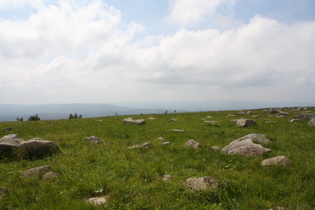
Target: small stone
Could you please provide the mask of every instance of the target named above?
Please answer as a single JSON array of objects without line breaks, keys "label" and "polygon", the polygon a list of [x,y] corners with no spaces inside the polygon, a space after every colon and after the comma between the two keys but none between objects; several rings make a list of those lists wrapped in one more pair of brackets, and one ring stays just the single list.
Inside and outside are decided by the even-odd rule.
[{"label": "small stone", "polygon": [[123,123],[128,124],[143,125],[147,122],[143,119],[140,119],[134,120],[130,117],[131,118],[127,118],[123,120]]},{"label": "small stone", "polygon": [[157,140],[164,141],[165,140],[164,137],[158,137]]},{"label": "small stone", "polygon": [[45,173],[42,178],[43,180],[47,180],[55,178],[59,176],[59,174],[55,172],[47,172],[49,173]]},{"label": "small stone", "polygon": [[193,191],[200,191],[208,189],[213,189],[217,188],[217,181],[213,178],[209,176],[205,176],[207,177],[195,178],[190,178],[186,179],[185,185]]},{"label": "small stone", "polygon": [[212,146],[211,149],[215,151],[217,151],[221,149],[219,146]]},{"label": "small stone", "polygon": [[172,176],[170,175],[163,175],[162,178],[163,181],[168,181],[172,179]]},{"label": "small stone", "polygon": [[89,141],[89,142],[97,144],[101,144],[102,142],[100,138],[96,136],[89,136],[91,137],[86,137],[85,140]]},{"label": "small stone", "polygon": [[90,203],[96,206],[101,205],[105,205],[107,203],[106,196],[98,196],[100,197],[95,197],[87,199],[86,202]]},{"label": "small stone", "polygon": [[142,148],[146,148],[146,149],[150,148],[150,144],[147,142],[144,143],[135,145],[127,148],[128,149],[133,149]]},{"label": "small stone", "polygon": [[171,145],[171,143],[169,142],[164,142],[160,145]]},{"label": "small stone", "polygon": [[277,166],[283,166],[287,167],[292,165],[292,161],[288,158],[284,156],[277,156],[275,157],[263,160],[261,163],[262,166],[268,166],[272,165]]},{"label": "small stone", "polygon": [[185,144],[185,146],[192,147],[197,150],[200,149],[201,149],[201,147],[200,143],[196,142],[198,141],[192,140],[188,140]]},{"label": "small stone", "polygon": [[172,129],[168,131],[171,131],[169,132],[182,133],[186,131],[179,129]]},{"label": "small stone", "polygon": [[3,187],[0,187],[0,199],[3,197],[9,192],[7,188]]}]

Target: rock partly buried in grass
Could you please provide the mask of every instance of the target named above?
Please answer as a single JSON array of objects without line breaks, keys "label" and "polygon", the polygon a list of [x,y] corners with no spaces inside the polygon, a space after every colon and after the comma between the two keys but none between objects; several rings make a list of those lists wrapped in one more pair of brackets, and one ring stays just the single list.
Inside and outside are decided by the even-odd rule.
[{"label": "rock partly buried in grass", "polygon": [[211,149],[215,151],[219,151],[221,148],[218,146],[211,146]]},{"label": "rock partly buried in grass", "polygon": [[248,139],[251,139],[253,142],[258,143],[267,144],[272,142],[271,140],[267,138],[267,136],[263,134],[259,134],[253,133],[254,134],[249,134],[238,139],[236,140],[240,141]]},{"label": "rock partly buried in grass", "polygon": [[237,126],[240,127],[246,127],[253,126],[257,125],[256,121],[250,119],[240,118],[242,119],[238,119],[236,123]]},{"label": "rock partly buried in grass", "polygon": [[206,123],[210,126],[216,127],[220,127],[221,126],[219,122],[217,121],[203,121]]},{"label": "rock partly buried in grass", "polygon": [[315,113],[302,113],[304,114],[300,114],[292,118],[292,119],[301,120],[307,120],[308,121],[312,119],[313,118],[315,118]]},{"label": "rock partly buried in grass", "polygon": [[192,140],[188,140],[185,144],[185,146],[190,147],[191,147],[197,150],[201,149],[201,147],[200,143],[197,142],[197,141],[190,139]]},{"label": "rock partly buried in grass", "polygon": [[163,175],[162,178],[163,181],[168,181],[172,179],[172,176],[170,175]]},{"label": "rock partly buried in grass", "polygon": [[245,136],[231,142],[228,146],[224,147],[221,151],[223,154],[232,155],[251,156],[255,156],[263,154],[263,153],[271,151],[272,150],[268,148],[264,148],[262,145],[253,143],[253,142],[257,142],[266,144],[272,141],[268,140],[265,136],[266,135],[260,134],[250,134]]},{"label": "rock partly buried in grass", "polygon": [[0,199],[3,197],[9,192],[7,188],[3,187],[0,187]]},{"label": "rock partly buried in grass", "polygon": [[190,188],[193,191],[201,191],[211,189],[216,189],[217,187],[217,181],[213,178],[209,176],[205,176],[207,177],[195,178],[190,178],[186,179],[185,183],[186,187]]},{"label": "rock partly buried in grass", "polygon": [[288,115],[288,113],[286,112],[281,111],[277,113],[276,116],[276,117],[280,118],[283,117],[287,117]]},{"label": "rock partly buried in grass", "polygon": [[169,142],[164,142],[160,145],[165,145],[168,146],[172,144]]},{"label": "rock partly buried in grass", "polygon": [[308,123],[309,126],[313,126],[314,128],[315,124],[315,118],[312,118]]},{"label": "rock partly buried in grass", "polygon": [[143,119],[139,119],[135,120],[130,117],[125,119],[124,118],[123,123],[128,124],[143,125],[147,122]]},{"label": "rock partly buried in grass", "polygon": [[150,146],[149,142],[145,142],[145,143],[134,145],[130,147],[126,148],[128,149],[132,149],[143,148],[147,149],[151,147]]},{"label": "rock partly buried in grass", "polygon": [[186,132],[184,130],[178,129],[172,129],[170,130],[169,131],[169,132],[180,133]]},{"label": "rock partly buried in grass", "polygon": [[261,163],[262,166],[272,166],[270,165],[279,166],[283,166],[287,167],[292,165],[292,161],[288,158],[284,156],[277,156],[275,157],[263,160]]},{"label": "rock partly buried in grass", "polygon": [[97,144],[101,144],[102,142],[100,138],[96,136],[89,136],[91,137],[86,137],[85,140],[89,142]]},{"label": "rock partly buried in grass", "polygon": [[59,173],[58,173],[51,171],[46,173],[42,176],[43,181],[44,180],[46,180],[53,179],[59,176]]},{"label": "rock partly buried in grass", "polygon": [[96,206],[103,205],[105,205],[107,202],[107,196],[100,196],[96,197],[93,197],[86,200],[86,202],[92,204]]},{"label": "rock partly buried in grass", "polygon": [[42,166],[29,169],[25,171],[22,175],[22,177],[26,177],[39,175],[43,175],[51,171],[51,166],[49,165],[45,165],[47,166]]},{"label": "rock partly buried in grass", "polygon": [[25,141],[22,139],[18,138],[18,134],[13,134],[5,136],[4,137],[0,139],[0,153],[1,157],[12,158],[24,158],[29,159],[40,158],[60,152],[58,145],[54,142],[40,139],[41,138],[36,138]]}]

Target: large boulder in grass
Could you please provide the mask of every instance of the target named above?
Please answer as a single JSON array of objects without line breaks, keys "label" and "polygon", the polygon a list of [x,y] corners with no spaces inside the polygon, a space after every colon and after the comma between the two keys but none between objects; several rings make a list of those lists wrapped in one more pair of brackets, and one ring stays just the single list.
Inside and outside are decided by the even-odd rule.
[{"label": "large boulder in grass", "polygon": [[60,150],[58,146],[55,142],[51,141],[43,140],[39,138],[36,138],[26,141],[17,137],[19,136],[15,134],[11,134],[11,135],[4,136],[4,137],[0,139],[0,156],[3,158],[17,158],[15,157],[24,158],[28,158],[32,159],[35,158],[40,158],[60,152]]},{"label": "large boulder in grass", "polygon": [[123,123],[128,124],[143,125],[147,122],[143,119],[139,119],[135,120],[130,117],[125,119],[124,118]]},{"label": "large boulder in grass", "polygon": [[315,118],[315,113],[303,113],[301,114],[300,114],[292,118],[292,119],[299,120],[307,120],[308,121],[312,119],[313,118]]},{"label": "large boulder in grass", "polygon": [[311,126],[315,127],[315,118],[312,118],[308,123],[309,126]]},{"label": "large boulder in grass", "polygon": [[205,176],[207,177],[195,178],[190,178],[186,179],[185,183],[186,187],[190,188],[193,191],[201,191],[209,189],[216,189],[218,185],[216,180],[213,178],[209,176]]},{"label": "large boulder in grass", "polygon": [[272,150],[268,148],[264,148],[262,145],[254,143],[255,142],[260,143],[267,144],[271,142],[265,135],[261,134],[250,134],[245,136],[231,142],[228,146],[224,147],[221,151],[223,154],[232,155],[251,156],[255,156],[263,154],[263,153],[271,151]]},{"label": "large boulder in grass", "polygon": [[240,118],[242,119],[238,119],[236,123],[237,126],[240,127],[246,127],[253,126],[257,125],[256,121],[250,119]]}]

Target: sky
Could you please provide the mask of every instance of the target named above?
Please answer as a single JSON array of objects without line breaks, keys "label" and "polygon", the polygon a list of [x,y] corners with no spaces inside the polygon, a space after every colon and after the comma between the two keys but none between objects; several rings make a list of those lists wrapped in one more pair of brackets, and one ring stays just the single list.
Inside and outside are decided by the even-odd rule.
[{"label": "sky", "polygon": [[101,103],[119,105],[129,105],[136,104],[144,106],[151,104],[155,106],[185,103],[196,103],[207,101],[250,101],[265,103],[284,103],[315,104],[315,0],[158,0],[38,0],[0,0],[0,104],[32,104]]}]

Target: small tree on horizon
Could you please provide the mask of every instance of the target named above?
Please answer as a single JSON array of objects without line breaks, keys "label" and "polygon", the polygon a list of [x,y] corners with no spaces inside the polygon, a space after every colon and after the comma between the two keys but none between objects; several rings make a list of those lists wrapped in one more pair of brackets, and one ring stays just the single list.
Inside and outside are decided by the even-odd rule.
[{"label": "small tree on horizon", "polygon": [[37,113],[36,115],[30,116],[28,120],[29,121],[39,121],[40,119]]}]

